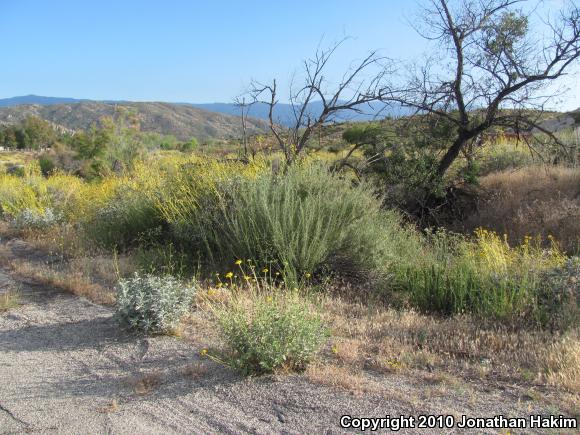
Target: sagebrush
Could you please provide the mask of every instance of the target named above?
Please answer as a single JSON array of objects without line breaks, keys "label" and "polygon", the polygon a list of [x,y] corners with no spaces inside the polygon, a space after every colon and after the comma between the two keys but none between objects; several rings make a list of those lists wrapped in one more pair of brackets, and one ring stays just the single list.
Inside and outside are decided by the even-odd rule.
[{"label": "sagebrush", "polygon": [[196,290],[195,283],[184,284],[174,277],[168,276],[140,275],[136,273],[132,278],[120,280],[117,290],[116,307],[116,315],[119,321],[131,329],[147,333],[168,333],[175,329],[183,317],[187,314],[191,307],[192,299]]}]

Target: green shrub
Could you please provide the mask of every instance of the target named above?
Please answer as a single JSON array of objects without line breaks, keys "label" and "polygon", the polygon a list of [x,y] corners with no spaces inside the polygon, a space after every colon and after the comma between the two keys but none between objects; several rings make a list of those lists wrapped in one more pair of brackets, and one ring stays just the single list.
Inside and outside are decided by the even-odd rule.
[{"label": "green shrub", "polygon": [[187,274],[195,273],[193,260],[189,257],[187,253],[180,249],[177,249],[173,243],[162,242],[154,244],[150,246],[141,246],[131,252],[140,270],[153,274],[169,275],[181,277]]},{"label": "green shrub", "polygon": [[12,175],[0,175],[0,215],[4,218],[13,218],[25,210],[31,210],[42,211],[47,206],[45,199],[39,193],[38,184],[36,179],[28,179]]},{"label": "green shrub", "polygon": [[47,179],[32,169],[27,175],[20,177],[9,175],[0,175],[0,216],[6,219],[19,221],[23,224],[29,222],[34,225],[43,221],[50,223],[57,221],[72,221],[75,215],[79,213],[79,205],[83,184],[81,180],[74,176],[54,173]]},{"label": "green shrub", "polygon": [[576,256],[569,259],[564,266],[547,271],[542,274],[539,297],[539,322],[553,330],[557,330],[564,331],[574,326],[579,324],[580,318],[579,302],[580,298],[580,257]]},{"label": "green shrub", "polygon": [[477,176],[483,176],[491,173],[533,165],[536,162],[534,157],[523,143],[518,147],[507,144],[500,144],[496,145],[491,145],[491,149],[481,157],[478,163]]},{"label": "green shrub", "polygon": [[183,317],[189,311],[193,296],[196,290],[195,284],[184,285],[175,278],[169,276],[161,277],[150,275],[141,276],[136,273],[134,277],[121,280],[118,285],[116,303],[116,316],[119,321],[131,329],[149,333],[167,333],[176,328]]},{"label": "green shrub", "polygon": [[282,175],[263,174],[253,178],[241,178],[228,180],[217,185],[219,202],[199,205],[204,214],[182,233],[199,236],[207,253],[214,261],[229,264],[238,258],[251,259],[262,265],[277,264],[287,283],[296,286],[304,275],[326,269],[349,276],[381,272],[390,248],[388,235],[393,226],[400,228],[394,215],[381,210],[380,202],[365,185],[354,186],[348,181],[330,173],[322,166],[294,166]]},{"label": "green shrub", "polygon": [[44,176],[47,176],[51,174],[56,168],[54,161],[50,158],[46,156],[41,156],[38,160],[39,165],[41,171]]},{"label": "green shrub", "polygon": [[87,238],[99,246],[107,249],[114,248],[124,249],[135,245],[140,242],[146,243],[159,239],[162,232],[163,220],[155,206],[143,192],[122,185],[103,207],[98,208],[92,216],[85,221],[83,225]]},{"label": "green shrub", "polygon": [[325,342],[328,336],[328,332],[319,315],[309,303],[301,299],[294,293],[273,293],[254,293],[251,298],[235,297],[227,304],[213,307],[219,328],[227,346],[227,362],[234,368],[246,374],[268,373],[280,368],[292,370],[303,370]]},{"label": "green shrub", "polygon": [[481,270],[467,262],[458,262],[452,265],[432,265],[429,269],[411,270],[407,277],[408,283],[413,289],[411,303],[426,312],[435,312],[447,315],[463,313],[473,313],[486,317],[508,320],[513,320],[526,315],[528,311],[534,309],[538,282],[533,275],[524,272],[520,275],[495,275],[482,274]]}]

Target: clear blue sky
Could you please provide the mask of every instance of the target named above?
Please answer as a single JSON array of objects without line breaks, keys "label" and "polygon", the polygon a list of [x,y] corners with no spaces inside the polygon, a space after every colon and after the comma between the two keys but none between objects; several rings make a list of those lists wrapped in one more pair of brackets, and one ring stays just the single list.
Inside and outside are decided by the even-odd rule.
[{"label": "clear blue sky", "polygon": [[[412,58],[425,50],[424,41],[414,33],[407,22],[416,12],[416,2],[412,0],[342,0],[234,1],[218,0],[210,1],[144,0],[140,1],[110,0],[0,0],[0,43],[2,58],[0,69],[0,98],[29,94],[96,99],[120,99],[142,101],[229,102],[246,88],[251,79],[268,80],[275,77],[286,81],[303,59],[313,54],[323,37],[322,47],[346,36],[353,37],[343,47],[333,69],[336,74],[353,60],[359,59],[373,49],[380,49],[391,58]],[[565,103],[566,108],[580,107],[580,91],[574,91]],[[560,0],[548,0],[555,5]]]}]

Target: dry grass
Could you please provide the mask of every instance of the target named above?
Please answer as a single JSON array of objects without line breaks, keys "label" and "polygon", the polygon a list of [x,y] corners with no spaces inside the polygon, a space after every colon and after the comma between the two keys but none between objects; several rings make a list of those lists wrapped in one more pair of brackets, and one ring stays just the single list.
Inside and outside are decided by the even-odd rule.
[{"label": "dry grass", "polygon": [[362,304],[348,303],[335,297],[324,300],[324,311],[327,322],[333,327],[333,343],[327,357],[346,367],[363,368],[387,373],[404,372],[415,370],[442,371],[450,375],[476,379],[487,378],[491,380],[506,379],[554,387],[574,393],[580,392],[580,339],[576,330],[565,336],[555,336],[546,332],[509,330],[496,325],[484,325],[468,316],[456,316],[452,318],[437,318],[423,315],[410,311],[397,311],[387,308],[370,308]]},{"label": "dry grass", "polygon": [[187,377],[192,379],[196,379],[204,376],[209,373],[209,368],[206,364],[199,362],[188,365],[183,371],[183,375]]},{"label": "dry grass", "polygon": [[7,238],[16,238],[25,240],[28,246],[32,249],[45,254],[61,258],[69,258],[80,257],[86,254],[87,249],[82,244],[82,238],[80,237],[78,228],[71,225],[64,225],[52,226],[43,230],[33,229],[17,229],[4,222],[0,226],[0,234]]},{"label": "dry grass", "polygon": [[117,412],[119,409],[119,403],[117,399],[112,399],[112,401],[106,406],[99,409],[99,412],[106,414]]},{"label": "dry grass", "polygon": [[72,270],[74,270],[96,282],[108,288],[113,288],[118,282],[120,277],[126,277],[130,276],[137,271],[137,267],[131,256],[126,255],[115,257],[99,255],[100,256],[86,256],[70,259],[67,266]]},{"label": "dry grass", "polygon": [[8,290],[0,293],[0,312],[4,312],[12,309],[17,307],[20,303],[20,299],[19,292],[15,290]]},{"label": "dry grass", "polygon": [[163,378],[161,373],[157,371],[152,372],[137,376],[128,380],[127,384],[132,387],[135,393],[139,395],[145,395],[150,393],[161,384]]},{"label": "dry grass", "polygon": [[[71,268],[84,274],[99,282],[111,287],[117,283],[119,276],[125,277],[134,273],[137,269],[134,259],[129,255],[113,255],[113,252],[100,252],[82,245],[78,230],[69,225],[53,227],[43,232],[35,231],[24,234],[21,232],[16,235],[26,241],[31,250],[62,261],[68,263]],[[5,230],[0,229],[0,233],[9,232],[9,229]]]},{"label": "dry grass", "polygon": [[308,366],[305,375],[313,383],[329,386],[347,391],[357,395],[361,395],[365,393],[375,393],[381,391],[381,387],[379,383],[373,381],[367,378],[362,371],[351,368],[333,364],[314,363]]},{"label": "dry grass", "polygon": [[96,303],[106,305],[110,305],[114,304],[115,298],[113,291],[91,281],[89,277],[78,271],[65,270],[61,271],[53,269],[48,266],[35,264],[22,260],[12,260],[11,267],[14,274],[22,279],[29,280],[42,285],[58,288],[76,295],[84,297]]},{"label": "dry grass", "polygon": [[8,239],[18,236],[26,241],[26,252],[16,257],[8,245],[0,245],[0,265],[13,272],[22,279],[57,288],[86,298],[96,303],[107,305],[114,304],[114,288],[118,281],[119,276],[124,277],[131,275],[137,268],[133,259],[130,255],[117,256],[97,255],[89,256],[87,251],[72,241],[75,237],[70,228],[54,228],[44,233],[36,232],[13,234],[7,225],[3,223],[0,227],[0,234]]},{"label": "dry grass", "polygon": [[473,230],[478,227],[485,227],[507,235],[511,242],[521,242],[526,235],[541,235],[546,240],[548,235],[553,235],[561,244],[563,249],[570,253],[577,252],[580,248],[580,168],[550,167],[527,167],[516,170],[499,172],[482,177],[480,184],[481,198],[478,205],[478,212],[462,223],[464,229]]}]

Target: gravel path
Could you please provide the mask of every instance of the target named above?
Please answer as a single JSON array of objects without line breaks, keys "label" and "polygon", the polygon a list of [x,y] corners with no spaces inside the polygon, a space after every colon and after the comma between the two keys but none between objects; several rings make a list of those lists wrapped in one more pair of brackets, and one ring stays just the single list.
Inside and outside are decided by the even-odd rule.
[{"label": "gravel path", "polygon": [[[174,337],[137,337],[120,331],[112,316],[111,310],[75,296],[31,284],[20,284],[23,305],[0,316],[0,433],[62,433],[70,434],[105,433],[126,434],[147,433],[304,433],[308,432],[335,433],[339,431],[338,422],[347,409],[360,415],[384,415],[385,404],[381,397],[363,399],[319,385],[313,385],[300,376],[245,379],[214,363],[206,361],[207,371],[196,376],[184,372],[200,363],[196,350],[186,343]],[[407,412],[404,407],[390,406],[391,412]],[[11,278],[1,273],[0,280],[6,284]]]}]

